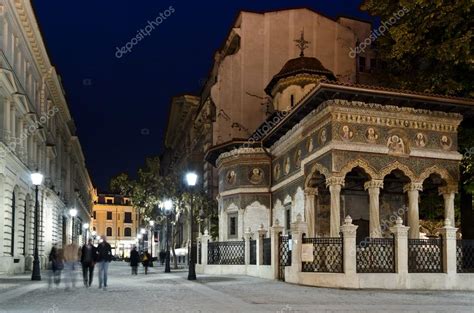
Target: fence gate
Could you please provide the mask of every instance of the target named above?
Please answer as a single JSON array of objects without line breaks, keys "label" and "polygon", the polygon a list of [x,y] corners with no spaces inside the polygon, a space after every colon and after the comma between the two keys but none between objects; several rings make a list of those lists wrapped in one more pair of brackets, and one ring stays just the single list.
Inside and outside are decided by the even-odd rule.
[{"label": "fence gate", "polygon": [[291,266],[291,251],[290,247],[291,235],[288,235],[288,236],[280,234],[279,237],[279,261],[278,268],[279,270],[278,275],[278,279],[282,281],[285,281],[285,267],[287,266]]}]

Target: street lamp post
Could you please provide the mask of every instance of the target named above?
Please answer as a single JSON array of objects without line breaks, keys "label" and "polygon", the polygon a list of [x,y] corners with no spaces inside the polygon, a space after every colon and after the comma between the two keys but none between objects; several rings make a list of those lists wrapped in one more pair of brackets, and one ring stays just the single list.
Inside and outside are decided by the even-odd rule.
[{"label": "street lamp post", "polygon": [[[191,191],[190,208],[190,225],[191,229],[190,234],[191,239],[190,254],[189,270],[188,275],[188,280],[196,280],[195,263],[195,249],[193,249],[194,237],[193,227],[194,223],[193,208],[193,199],[194,197],[192,192]],[[198,177],[196,173],[191,172],[186,174],[186,180],[187,184],[190,189],[196,185]]]},{"label": "street lamp post", "polygon": [[143,252],[145,249],[144,241],[145,241],[144,235],[146,232],[147,231],[143,228],[141,228],[140,230],[141,240],[142,238],[141,243],[141,251]]},{"label": "street lamp post", "polygon": [[32,276],[32,281],[40,281],[41,279],[40,267],[39,258],[38,248],[39,234],[39,198],[38,200],[39,187],[42,183],[43,179],[43,175],[38,172],[31,174],[31,178],[32,182],[35,187],[35,223],[34,228],[35,232],[34,253],[33,267]]},{"label": "street lamp post", "polygon": [[77,209],[73,208],[69,210],[69,213],[71,217],[71,224],[72,228],[71,235],[71,242],[74,243],[75,236],[75,225],[74,220],[78,213]]},{"label": "street lamp post", "polygon": [[167,199],[164,203],[164,207],[166,218],[166,246],[165,267],[165,273],[170,273],[170,248],[169,244],[170,230],[169,232],[170,226],[170,216],[172,212],[172,201]]}]

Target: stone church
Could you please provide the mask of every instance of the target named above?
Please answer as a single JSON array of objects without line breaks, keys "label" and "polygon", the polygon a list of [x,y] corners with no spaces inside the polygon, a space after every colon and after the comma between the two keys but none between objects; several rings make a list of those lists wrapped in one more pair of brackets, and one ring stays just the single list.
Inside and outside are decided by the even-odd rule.
[{"label": "stone church", "polygon": [[290,59],[269,82],[264,90],[271,100],[272,113],[247,140],[233,140],[213,146],[206,154],[206,160],[218,169],[219,241],[240,240],[248,229],[254,232],[263,225],[266,230],[278,222],[288,232],[297,215],[301,215],[308,224],[308,237],[339,237],[342,219],[349,214],[359,226],[358,237],[380,237],[389,236],[388,223],[400,216],[410,228],[409,238],[419,238],[419,198],[432,193],[443,198],[446,217],[454,222],[454,198],[458,189],[460,154],[457,148],[457,130],[464,116],[473,116],[474,100],[376,87],[341,81],[319,59],[305,54],[308,43],[302,35],[297,44],[301,51],[300,56]]}]

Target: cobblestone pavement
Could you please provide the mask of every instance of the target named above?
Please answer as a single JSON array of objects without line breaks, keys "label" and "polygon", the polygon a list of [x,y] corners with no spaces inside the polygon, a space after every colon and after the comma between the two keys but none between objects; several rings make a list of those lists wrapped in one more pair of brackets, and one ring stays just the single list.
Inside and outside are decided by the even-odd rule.
[{"label": "cobblestone pavement", "polygon": [[278,312],[284,313],[297,312],[335,313],[364,312],[384,313],[397,312],[474,312],[474,294],[469,292],[415,291],[343,290],[298,286],[275,281],[243,276],[210,276],[198,275],[198,281],[190,282],[186,280],[186,271],[181,271],[165,274],[162,267],[151,269],[149,275],[145,276],[142,269],[138,276],[130,276],[130,268],[124,263],[112,263],[109,272],[109,287],[106,291],[98,289],[96,280],[91,288],[84,288],[78,280],[77,288],[66,291],[63,284],[58,288],[47,288],[47,273],[43,273],[44,282],[30,282],[27,275],[0,279],[1,284],[9,280],[14,287],[10,288],[2,286],[0,294],[0,313],[9,312],[41,312],[50,313],[73,312]]}]

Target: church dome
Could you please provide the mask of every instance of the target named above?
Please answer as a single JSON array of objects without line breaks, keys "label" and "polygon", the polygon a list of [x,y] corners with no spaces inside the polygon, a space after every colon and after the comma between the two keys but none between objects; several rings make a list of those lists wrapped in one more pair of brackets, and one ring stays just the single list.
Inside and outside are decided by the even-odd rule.
[{"label": "church dome", "polygon": [[301,74],[305,74],[313,76],[322,76],[327,79],[332,80],[336,80],[335,76],[330,70],[326,69],[318,59],[313,57],[300,56],[300,57],[292,59],[286,62],[286,63],[280,71],[280,72],[275,75],[265,89],[266,94],[270,94],[279,81],[288,77],[295,76]]}]

